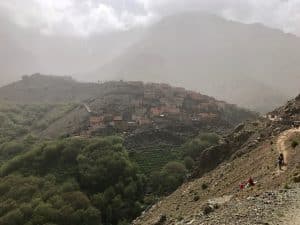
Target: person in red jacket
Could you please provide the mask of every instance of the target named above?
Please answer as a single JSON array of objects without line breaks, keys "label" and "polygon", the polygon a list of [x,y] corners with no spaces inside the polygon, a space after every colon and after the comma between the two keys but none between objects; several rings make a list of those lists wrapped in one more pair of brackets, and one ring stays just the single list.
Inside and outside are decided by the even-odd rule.
[{"label": "person in red jacket", "polygon": [[246,184],[242,183],[239,185],[240,189],[240,190],[244,190],[245,186],[245,185]]}]

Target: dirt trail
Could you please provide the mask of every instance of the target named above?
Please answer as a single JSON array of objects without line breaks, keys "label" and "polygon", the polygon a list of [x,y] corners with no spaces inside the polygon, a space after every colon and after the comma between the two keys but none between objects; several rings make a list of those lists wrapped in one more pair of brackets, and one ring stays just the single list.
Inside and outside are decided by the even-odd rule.
[{"label": "dirt trail", "polygon": [[[293,128],[282,133],[278,139],[277,142],[277,148],[279,152],[284,154],[285,163],[288,163],[290,155],[289,152],[289,148],[287,145],[287,141],[296,133],[300,133],[300,128]],[[286,222],[284,222],[284,225],[299,225],[300,223],[300,205],[298,202],[298,206],[294,209],[290,210],[290,211],[286,217]],[[300,196],[296,196],[299,197],[300,199]],[[285,167],[284,170],[286,169]]]},{"label": "dirt trail", "polygon": [[289,140],[292,135],[296,133],[300,133],[300,128],[294,128],[289,130],[288,130],[282,133],[280,136],[277,141],[277,148],[280,153],[283,153],[285,161],[285,163],[288,163],[289,157],[289,150],[287,146],[286,147],[286,142]]}]

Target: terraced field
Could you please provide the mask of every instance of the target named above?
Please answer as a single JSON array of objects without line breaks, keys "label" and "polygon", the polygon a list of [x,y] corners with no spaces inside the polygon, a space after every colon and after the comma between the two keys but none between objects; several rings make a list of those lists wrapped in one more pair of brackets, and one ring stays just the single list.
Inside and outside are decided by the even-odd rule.
[{"label": "terraced field", "polygon": [[141,149],[137,149],[133,152],[130,152],[130,158],[136,162],[139,166],[141,170],[142,173],[148,174],[152,171],[159,171],[165,165],[169,162],[172,161],[180,161],[181,157],[181,151],[179,147],[179,146],[162,145],[158,145],[156,146],[149,146]]}]

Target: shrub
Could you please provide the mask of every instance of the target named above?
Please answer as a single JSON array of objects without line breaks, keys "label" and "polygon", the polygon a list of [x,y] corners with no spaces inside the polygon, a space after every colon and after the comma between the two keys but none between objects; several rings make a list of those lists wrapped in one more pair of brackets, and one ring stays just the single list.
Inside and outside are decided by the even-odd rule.
[{"label": "shrub", "polygon": [[208,184],[204,183],[201,185],[202,190],[206,190],[208,188]]},{"label": "shrub", "polygon": [[294,149],[300,144],[296,141],[294,139],[291,144],[291,147]]},{"label": "shrub", "polygon": [[198,157],[204,150],[214,145],[217,145],[219,141],[219,136],[213,133],[204,133],[193,139],[188,142],[183,146],[184,150],[184,154],[187,156],[189,156],[194,159]]},{"label": "shrub", "polygon": [[176,162],[170,162],[168,163],[167,163],[163,169],[163,173],[164,172],[169,175],[180,176],[184,176],[186,172],[186,168],[185,167],[182,163]]},{"label": "shrub", "polygon": [[295,183],[300,183],[300,175],[296,176],[295,177],[294,175],[293,180]]},{"label": "shrub", "polygon": [[197,195],[195,196],[194,196],[193,200],[195,201],[199,201],[200,197]]},{"label": "shrub", "polygon": [[191,170],[193,169],[195,163],[193,159],[190,157],[188,156],[184,158],[184,162],[186,169]]},{"label": "shrub", "polygon": [[219,137],[217,134],[213,133],[202,133],[204,134],[200,134],[199,137],[200,139],[208,142],[212,144],[216,144],[218,143],[220,138]]},{"label": "shrub", "polygon": [[291,188],[287,182],[286,184],[285,182],[284,189],[291,189]]},{"label": "shrub", "polygon": [[77,192],[71,192],[63,194],[63,198],[65,202],[67,202],[71,205],[73,209],[86,209],[90,205],[90,201],[86,195],[79,191],[75,191]]}]

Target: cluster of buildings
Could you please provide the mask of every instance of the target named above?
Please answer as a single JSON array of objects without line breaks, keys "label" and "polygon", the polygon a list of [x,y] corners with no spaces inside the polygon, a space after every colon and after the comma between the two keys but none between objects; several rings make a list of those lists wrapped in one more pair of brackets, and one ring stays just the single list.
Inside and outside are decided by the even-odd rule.
[{"label": "cluster of buildings", "polygon": [[90,129],[95,130],[100,129],[104,129],[110,127],[117,128],[115,129],[126,131],[124,130],[135,129],[140,126],[147,125],[149,125],[153,122],[149,119],[140,117],[134,117],[133,116],[131,120],[126,119],[121,115],[116,116],[107,114],[103,116],[91,116],[89,121]]},{"label": "cluster of buildings", "polygon": [[[92,130],[103,129],[111,127],[124,131],[137,128],[143,126],[149,126],[161,123],[168,123],[176,121],[197,122],[212,122],[219,119],[219,111],[227,105],[223,102],[219,102],[214,99],[198,93],[186,90],[183,88],[175,88],[165,84],[144,84],[141,82],[124,82],[126,86],[122,86],[118,83],[118,88],[112,89],[111,94],[107,93],[105,98],[102,102],[104,101],[101,112],[92,112],[89,121],[89,129]],[[120,105],[116,105],[115,108],[111,108],[114,99],[113,96],[121,103],[124,98],[124,106]],[[143,90],[139,92],[132,92],[132,90]],[[126,88],[128,87],[128,94],[127,96]],[[122,90],[122,93],[118,93],[118,90]]]}]

